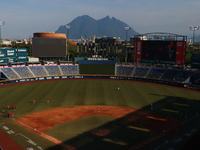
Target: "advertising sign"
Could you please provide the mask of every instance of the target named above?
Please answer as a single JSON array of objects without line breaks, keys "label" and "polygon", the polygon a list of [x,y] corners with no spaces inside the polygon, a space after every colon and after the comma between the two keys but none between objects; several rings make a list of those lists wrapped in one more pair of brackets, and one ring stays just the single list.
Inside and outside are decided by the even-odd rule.
[{"label": "advertising sign", "polygon": [[135,40],[135,44],[134,57],[134,62],[141,62],[142,46],[142,40]]},{"label": "advertising sign", "polygon": [[27,53],[27,49],[25,48],[18,48],[17,51],[17,53]]},{"label": "advertising sign", "polygon": [[177,41],[176,52],[176,65],[184,65],[185,63],[185,56],[186,46],[186,42],[184,41]]},{"label": "advertising sign", "polygon": [[6,57],[16,57],[16,49],[5,49],[6,51]]},{"label": "advertising sign", "polygon": [[27,53],[20,53],[22,52],[18,53],[17,54],[18,57],[21,56],[27,57]]},{"label": "advertising sign", "polygon": [[10,63],[16,62],[16,57],[13,58],[9,57],[11,58],[7,58],[7,62]]},{"label": "advertising sign", "polygon": [[27,57],[25,56],[18,56],[17,58],[17,62],[27,62]]},{"label": "advertising sign", "polygon": [[0,58],[5,58],[6,57],[6,53],[5,49],[0,49]]},{"label": "advertising sign", "polygon": [[7,63],[7,59],[4,59],[0,58],[0,63]]}]

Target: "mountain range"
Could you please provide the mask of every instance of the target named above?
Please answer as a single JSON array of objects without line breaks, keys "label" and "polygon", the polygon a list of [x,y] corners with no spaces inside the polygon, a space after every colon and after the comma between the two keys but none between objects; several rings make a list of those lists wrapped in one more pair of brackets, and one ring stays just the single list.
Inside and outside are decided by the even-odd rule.
[{"label": "mountain range", "polygon": [[[94,35],[97,37],[104,37],[102,36],[110,37],[114,37],[118,38],[119,37],[124,40],[126,39],[126,32],[124,29],[124,27],[128,27],[129,25],[113,17],[111,19],[108,15],[104,18],[97,20],[96,20],[91,17],[87,15],[83,15],[76,18],[71,22],[67,24],[66,25],[70,26],[69,33],[69,39],[80,39],[81,37],[86,38],[90,37]],[[66,33],[67,35],[67,28],[66,30],[65,26],[61,25],[56,32],[57,33]],[[132,27],[128,32],[128,38],[129,40],[130,36],[136,35],[140,33],[137,33]]]}]

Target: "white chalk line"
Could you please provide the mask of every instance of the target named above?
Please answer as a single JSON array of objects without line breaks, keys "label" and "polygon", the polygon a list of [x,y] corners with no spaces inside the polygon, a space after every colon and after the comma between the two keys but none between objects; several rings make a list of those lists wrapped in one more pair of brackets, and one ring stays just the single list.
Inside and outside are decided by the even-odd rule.
[{"label": "white chalk line", "polygon": [[[49,135],[44,133],[37,130],[35,130],[35,128],[29,126],[21,122],[16,120],[17,119],[11,118],[13,121],[18,122],[18,123],[23,125],[29,128],[30,129],[34,130],[34,131],[39,133],[39,135],[47,139],[56,144],[60,144],[65,146],[63,147],[72,147],[69,145],[67,145],[61,141],[51,136],[49,136]],[[28,137],[27,139],[29,139]]]}]

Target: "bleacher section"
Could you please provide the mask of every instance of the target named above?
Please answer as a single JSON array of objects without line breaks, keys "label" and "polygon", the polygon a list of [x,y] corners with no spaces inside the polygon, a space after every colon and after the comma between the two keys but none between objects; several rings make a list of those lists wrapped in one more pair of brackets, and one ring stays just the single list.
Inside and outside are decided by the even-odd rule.
[{"label": "bleacher section", "polygon": [[49,75],[61,75],[61,73],[57,65],[53,66],[45,66],[45,69],[48,71]]},{"label": "bleacher section", "polygon": [[166,69],[152,68],[148,75],[147,74],[147,78],[156,79],[160,79],[163,75],[165,73]]},{"label": "bleacher section", "polygon": [[29,70],[27,67],[27,66],[23,67],[14,67],[13,69],[19,74],[21,78],[24,78],[33,77],[33,75]]},{"label": "bleacher section", "polygon": [[[200,72],[198,71],[187,70],[175,69],[165,68],[159,67],[161,68],[152,67],[128,65],[116,65],[115,70],[115,75],[120,76],[127,76],[143,78],[155,79],[159,80],[168,81],[180,82],[184,82],[192,77],[196,77],[195,78],[200,76]],[[22,78],[39,77],[50,76],[71,75],[78,75],[79,73],[79,65],[67,64],[55,65],[57,64],[48,64],[44,65],[38,64],[34,64],[36,65],[31,65],[27,66],[23,65],[14,65],[11,67],[6,66],[2,66],[1,65],[0,70],[9,80]]]},{"label": "bleacher section", "polygon": [[117,72],[119,76],[131,76],[134,69],[134,67],[130,66],[121,66],[117,67]]},{"label": "bleacher section", "polygon": [[162,80],[171,81],[175,81],[175,77],[179,75],[180,73],[180,71],[178,70],[170,69],[166,69],[166,70],[162,77],[161,78]]},{"label": "bleacher section", "polygon": [[11,69],[13,68],[1,68],[1,69],[5,75],[8,75],[6,76],[10,79],[18,79],[19,78],[17,74]]},{"label": "bleacher section", "polygon": [[47,76],[47,74],[44,69],[43,66],[29,66],[29,67],[36,77],[37,76]]},{"label": "bleacher section", "polygon": [[75,75],[79,74],[79,72],[78,65],[72,65],[74,64],[66,65],[46,65],[45,66],[38,64],[40,65],[31,65],[27,66],[23,65],[22,66],[18,65],[15,65],[11,67],[5,66],[7,67],[1,67],[1,71],[11,80],[12,79],[24,78],[35,77],[49,76],[66,75]]},{"label": "bleacher section", "polygon": [[61,71],[62,69],[63,74],[68,75],[74,75],[78,74],[78,69],[77,65],[60,65]]},{"label": "bleacher section", "polygon": [[146,77],[147,74],[150,68],[142,67],[136,67],[135,71],[132,73],[132,76],[135,77]]},{"label": "bleacher section", "polygon": [[122,66],[118,65],[117,67],[116,65],[116,75],[121,76],[128,76],[144,78],[155,79],[167,81],[181,82],[185,82],[188,78],[192,76],[196,76],[196,74],[199,74],[200,76],[200,72],[198,71],[185,70],[177,69],[160,68],[148,67],[139,67],[135,66],[135,67],[132,66],[130,70],[130,66]]}]

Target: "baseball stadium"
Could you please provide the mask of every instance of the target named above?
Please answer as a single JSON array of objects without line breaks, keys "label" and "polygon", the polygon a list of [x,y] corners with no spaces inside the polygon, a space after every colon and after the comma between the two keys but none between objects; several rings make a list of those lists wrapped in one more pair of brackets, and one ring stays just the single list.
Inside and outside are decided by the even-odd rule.
[{"label": "baseball stadium", "polygon": [[[188,144],[194,136],[198,134],[200,129],[200,93],[197,79],[200,75],[199,70],[184,70],[176,68],[166,68],[139,64],[129,65],[124,65],[106,60],[101,61],[93,60],[88,60],[81,63],[40,63],[4,65],[0,66],[1,77],[0,88],[0,105],[1,109],[0,124],[0,147],[4,150],[9,150],[13,149],[18,150],[79,150],[132,150],[137,149],[142,150],[146,149],[163,150],[174,150],[186,148]],[[142,56],[139,56],[134,60],[139,61]],[[136,44],[141,43],[141,41],[136,41]],[[14,55],[18,57],[18,52]],[[41,52],[37,51],[37,55]],[[135,48],[138,52],[138,47]]]}]

